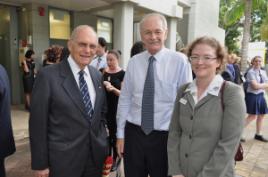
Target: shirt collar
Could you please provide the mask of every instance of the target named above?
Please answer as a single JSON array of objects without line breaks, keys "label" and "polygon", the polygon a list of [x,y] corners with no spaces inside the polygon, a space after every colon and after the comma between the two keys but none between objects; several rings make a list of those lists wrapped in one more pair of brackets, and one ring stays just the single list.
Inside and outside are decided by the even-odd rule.
[{"label": "shirt collar", "polygon": [[160,51],[153,55],[148,52],[149,51],[146,51],[145,56],[145,58],[149,58],[148,59],[152,56],[154,56],[156,62],[157,61],[158,62],[165,57],[162,57],[165,55],[165,51],[167,50],[164,46]]},{"label": "shirt collar", "polygon": [[[218,96],[222,85],[224,81],[222,77],[220,77],[222,76],[217,74],[213,79],[206,90],[207,93],[215,96]],[[195,80],[191,83],[189,85],[185,90],[184,92],[190,92],[192,94],[196,94],[197,92],[196,79],[193,79]]]},{"label": "shirt collar", "polygon": [[[71,55],[69,55],[68,60],[69,63],[72,71],[73,71],[74,74],[79,74],[79,73],[81,70],[77,63],[75,62]],[[85,67],[84,69],[85,75],[89,75],[89,70],[87,68],[89,67]]]}]

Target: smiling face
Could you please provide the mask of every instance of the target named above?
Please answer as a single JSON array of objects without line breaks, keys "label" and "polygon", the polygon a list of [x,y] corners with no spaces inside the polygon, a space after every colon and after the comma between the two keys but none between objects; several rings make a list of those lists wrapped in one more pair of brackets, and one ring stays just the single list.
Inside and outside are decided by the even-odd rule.
[{"label": "smiling face", "polygon": [[216,52],[215,48],[214,48],[207,44],[204,44],[200,43],[202,44],[197,44],[193,49],[191,53],[191,57],[192,56],[199,59],[193,60],[191,62],[192,68],[194,73],[195,73],[197,79],[200,78],[212,78],[216,75],[216,71],[217,69],[220,65],[219,61],[217,58]]},{"label": "smiling face", "polygon": [[258,56],[254,57],[254,58],[252,62],[254,68],[256,69],[260,69],[261,68],[262,58]]},{"label": "smiling face", "polygon": [[114,56],[116,55],[112,53],[108,53],[107,58],[107,63],[108,67],[112,70],[117,68],[119,64],[118,65],[118,60],[117,56]]},{"label": "smiling face", "polygon": [[69,41],[68,43],[68,47],[71,55],[74,60],[78,65],[81,68],[79,69],[83,69],[89,64],[96,53],[96,49],[98,44],[97,37],[96,33],[91,28],[87,26],[83,26],[78,29],[76,29],[75,33]]},{"label": "smiling face", "polygon": [[164,43],[167,37],[167,30],[159,16],[150,16],[146,18],[141,25],[141,36],[142,42],[143,42],[145,47],[148,51],[149,53],[153,55],[160,51],[164,46]]}]

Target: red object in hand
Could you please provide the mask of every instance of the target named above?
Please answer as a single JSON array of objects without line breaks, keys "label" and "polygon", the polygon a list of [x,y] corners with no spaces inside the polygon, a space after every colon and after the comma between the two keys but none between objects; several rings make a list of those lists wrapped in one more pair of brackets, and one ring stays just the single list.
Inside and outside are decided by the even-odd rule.
[{"label": "red object in hand", "polygon": [[105,161],[104,164],[102,172],[102,177],[108,177],[111,170],[113,164],[113,160],[112,156],[108,156]]}]

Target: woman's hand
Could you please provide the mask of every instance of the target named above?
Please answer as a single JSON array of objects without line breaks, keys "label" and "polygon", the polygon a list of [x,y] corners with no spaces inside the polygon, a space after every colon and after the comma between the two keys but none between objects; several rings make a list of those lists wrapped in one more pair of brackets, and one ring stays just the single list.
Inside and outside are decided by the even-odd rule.
[{"label": "woman's hand", "polygon": [[104,81],[103,83],[107,91],[110,92],[114,90],[114,88],[109,81]]},{"label": "woman's hand", "polygon": [[182,175],[174,175],[176,176],[171,176],[174,177],[185,177]]}]

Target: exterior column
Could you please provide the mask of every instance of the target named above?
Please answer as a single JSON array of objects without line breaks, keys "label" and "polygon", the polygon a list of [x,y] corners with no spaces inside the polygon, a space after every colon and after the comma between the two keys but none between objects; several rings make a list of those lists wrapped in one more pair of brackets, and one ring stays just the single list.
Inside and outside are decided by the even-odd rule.
[{"label": "exterior column", "polygon": [[130,58],[130,51],[133,44],[133,25],[134,11],[133,4],[128,2],[124,2],[116,4],[115,3],[114,14],[114,29],[116,29],[116,31],[114,31],[114,48],[120,50],[122,53],[121,57],[120,64],[123,68],[127,68],[128,61]]},{"label": "exterior column", "polygon": [[172,50],[176,50],[176,41],[177,25],[177,20],[179,19],[175,18],[169,17],[171,18],[167,18],[168,28],[168,36],[166,42],[166,47]]}]

